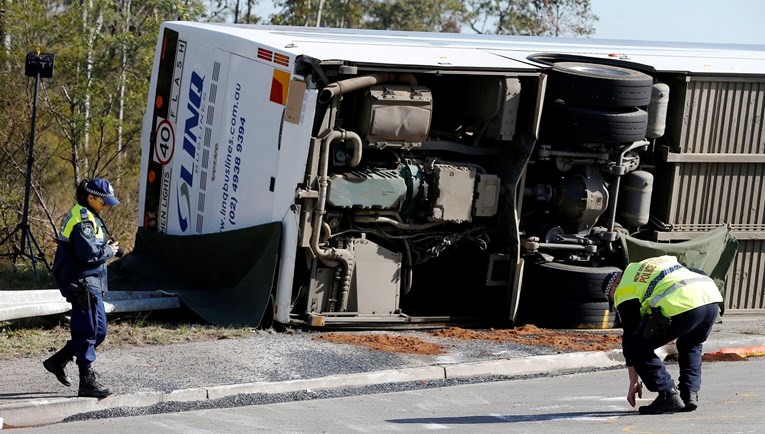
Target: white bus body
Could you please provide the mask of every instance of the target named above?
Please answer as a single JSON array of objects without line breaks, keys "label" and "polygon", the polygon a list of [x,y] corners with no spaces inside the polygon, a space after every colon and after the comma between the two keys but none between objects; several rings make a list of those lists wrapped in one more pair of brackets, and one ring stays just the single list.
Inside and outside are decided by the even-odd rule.
[{"label": "white bus body", "polygon": [[[661,239],[670,210],[661,210],[675,192],[669,175],[678,169],[666,155],[681,154],[673,144],[695,109],[687,104],[687,84],[699,76],[763,84],[765,67],[763,47],[722,47],[553,39],[167,22],[161,27],[143,129],[139,221],[141,229],[177,236],[213,234],[281,221],[282,225],[278,270],[270,288],[276,322],[317,325],[348,324],[384,325],[478,318],[514,321],[542,297],[563,298],[566,312],[574,304],[585,312],[559,325],[611,326],[614,319],[594,287],[604,274],[624,264],[619,241],[623,233],[644,234],[646,239]],[[521,292],[538,292],[525,309]],[[753,230],[765,230],[762,212]],[[579,296],[559,297],[568,288]],[[567,282],[544,282],[547,275]],[[731,221],[708,221],[708,227]],[[754,154],[754,166],[765,163]],[[751,109],[763,110],[761,99]]]}]

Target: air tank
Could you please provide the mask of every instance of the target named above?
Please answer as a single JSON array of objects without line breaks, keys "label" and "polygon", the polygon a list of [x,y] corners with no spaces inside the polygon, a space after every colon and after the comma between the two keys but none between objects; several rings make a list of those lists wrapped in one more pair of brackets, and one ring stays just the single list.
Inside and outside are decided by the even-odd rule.
[{"label": "air tank", "polygon": [[662,137],[665,132],[667,111],[669,96],[669,86],[663,83],[655,83],[652,87],[652,94],[648,109],[648,121],[646,137],[650,139]]},{"label": "air tank", "polygon": [[639,227],[647,224],[650,216],[650,206],[653,182],[653,175],[645,171],[633,171],[623,176],[620,192],[618,210],[618,220],[624,227]]}]

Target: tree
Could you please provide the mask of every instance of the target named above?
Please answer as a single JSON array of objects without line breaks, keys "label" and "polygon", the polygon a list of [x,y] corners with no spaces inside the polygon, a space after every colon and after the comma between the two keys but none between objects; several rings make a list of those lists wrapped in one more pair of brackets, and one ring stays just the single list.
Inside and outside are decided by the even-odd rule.
[{"label": "tree", "polygon": [[534,0],[535,19],[532,22],[534,26],[531,30],[532,34],[538,36],[586,36],[594,33],[594,22],[598,19],[592,12],[589,0]]},{"label": "tree", "polygon": [[280,11],[270,17],[270,23],[276,25],[301,26],[311,26],[312,17],[316,17],[318,10],[312,9],[312,0],[274,0],[274,6]]},{"label": "tree", "polygon": [[22,207],[23,185],[32,97],[30,80],[23,75],[23,60],[26,52],[37,47],[56,54],[53,78],[43,80],[40,87],[32,186],[33,196],[30,202],[30,223],[38,241],[46,240],[49,253],[53,249],[58,218],[72,206],[74,187],[84,177],[104,176],[112,180],[123,204],[112,211],[110,229],[127,248],[134,235],[138,192],[138,175],[140,156],[139,140],[155,46],[160,22],[171,19],[198,20],[206,10],[198,0],[87,0],[77,1],[38,0],[4,3],[2,27],[6,45],[0,56],[0,76],[4,84],[0,93],[0,179],[9,181],[0,185],[0,234],[15,226]]},{"label": "tree", "polygon": [[542,36],[587,36],[594,33],[594,24],[599,18],[592,13],[590,0],[468,0],[468,7],[471,13],[467,15],[467,23],[471,29],[478,33]]},{"label": "tree", "polygon": [[358,28],[362,27],[366,1],[348,0],[321,0],[317,17],[317,25],[336,28]]},{"label": "tree", "polygon": [[461,22],[467,11],[460,0],[397,0],[393,1],[372,1],[368,11],[370,17],[364,26],[373,29],[403,30],[439,32],[459,32]]},{"label": "tree", "polygon": [[477,33],[546,36],[587,36],[592,34],[597,17],[592,13],[590,0],[468,0],[464,1],[456,0],[274,0],[278,12],[270,17],[270,24],[298,26],[319,26],[341,28],[368,28],[372,29],[441,32],[459,32],[469,27]]},{"label": "tree", "polygon": [[207,13],[206,20],[214,22],[229,22],[245,24],[257,24],[262,21],[262,17],[258,16],[254,13],[254,9],[259,2],[258,0],[207,0]]},{"label": "tree", "polygon": [[392,1],[376,0],[278,0],[274,2],[279,12],[270,17],[270,24],[301,26],[317,26],[339,28],[362,28],[418,31],[457,32],[466,10],[461,0],[396,0]]}]

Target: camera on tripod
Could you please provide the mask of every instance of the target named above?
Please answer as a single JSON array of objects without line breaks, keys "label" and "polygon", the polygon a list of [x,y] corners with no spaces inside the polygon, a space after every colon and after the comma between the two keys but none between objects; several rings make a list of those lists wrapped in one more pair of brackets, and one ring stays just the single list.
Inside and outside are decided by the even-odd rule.
[{"label": "camera on tripod", "polygon": [[38,73],[40,78],[52,78],[53,73],[54,59],[55,57],[53,53],[43,53],[31,51],[26,54],[25,69],[25,75],[29,77],[36,77]]}]

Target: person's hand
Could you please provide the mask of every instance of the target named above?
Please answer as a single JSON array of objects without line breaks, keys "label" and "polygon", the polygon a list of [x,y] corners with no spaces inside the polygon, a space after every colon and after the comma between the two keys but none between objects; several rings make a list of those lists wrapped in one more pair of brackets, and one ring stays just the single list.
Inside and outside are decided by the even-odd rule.
[{"label": "person's hand", "polygon": [[110,240],[108,243],[113,252],[115,257],[122,257],[124,253],[123,249],[119,247],[119,242],[116,240]]},{"label": "person's hand", "polygon": [[633,366],[628,367],[629,383],[629,387],[627,395],[627,401],[633,408],[636,404],[635,395],[642,399],[642,384],[637,373]]},{"label": "person's hand", "polygon": [[636,395],[640,398],[642,398],[642,383],[638,381],[638,382],[634,383],[630,383],[630,385],[627,396],[627,400],[629,404],[633,407],[635,407],[636,403],[635,397]]}]

